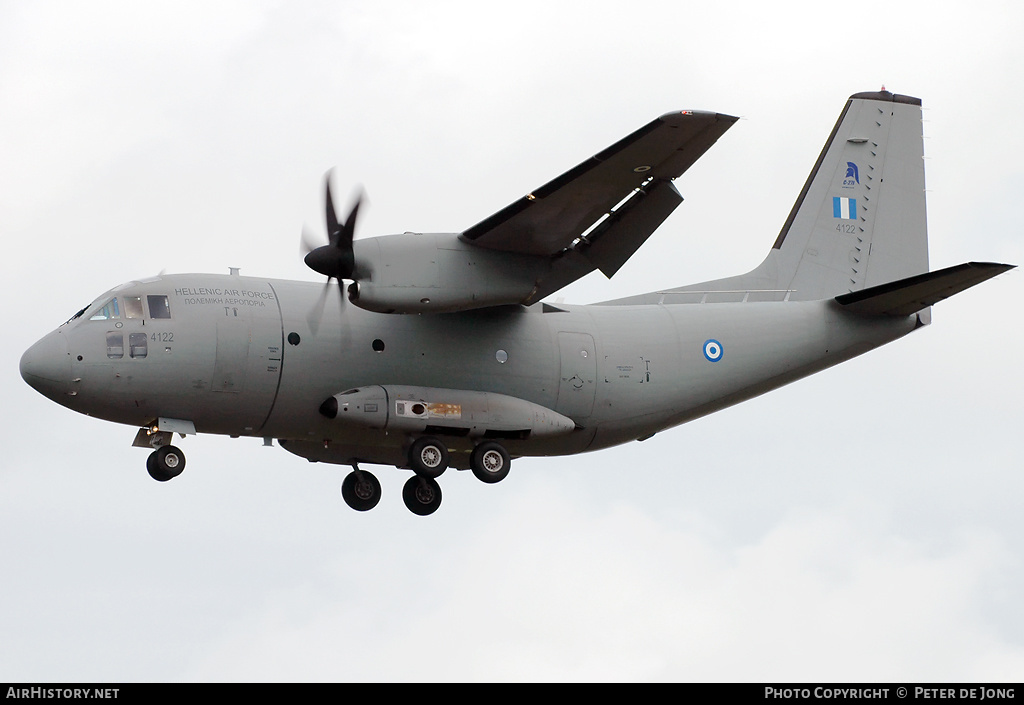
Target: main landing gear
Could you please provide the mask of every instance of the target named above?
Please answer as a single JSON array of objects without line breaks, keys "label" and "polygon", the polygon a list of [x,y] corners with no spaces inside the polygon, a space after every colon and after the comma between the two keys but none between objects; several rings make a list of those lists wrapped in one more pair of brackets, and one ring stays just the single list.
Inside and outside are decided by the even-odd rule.
[{"label": "main landing gear", "polygon": [[181,474],[185,467],[185,457],[181,450],[171,445],[163,445],[154,450],[147,459],[147,470],[152,478],[160,482],[165,482]]},{"label": "main landing gear", "polygon": [[[442,502],[442,491],[436,479],[449,467],[450,457],[446,444],[437,438],[423,437],[415,440],[408,449],[407,464],[415,473],[404,485],[402,495],[406,507],[416,515],[426,516],[435,512]],[[478,444],[471,453],[469,460],[471,470],[478,479],[489,484],[497,483],[509,475],[511,456],[500,443],[488,440]],[[353,470],[344,479],[341,489],[343,500],[354,510],[364,512],[374,508],[379,503],[382,492],[380,483],[374,475],[353,464]],[[155,481],[166,482],[181,474],[186,464],[184,453],[174,445],[159,445],[149,455],[146,465],[150,475]]]},{"label": "main landing gear", "polygon": [[[415,473],[404,485],[402,494],[405,505],[412,513],[425,517],[435,512],[441,504],[442,496],[441,488],[436,480],[448,467],[450,458],[447,448],[443,441],[430,437],[422,437],[414,441],[408,451],[408,465]],[[501,481],[509,474],[511,459],[506,449],[499,443],[492,441],[484,441],[475,448],[470,457],[470,465],[474,475],[483,482],[491,484]],[[353,470],[345,479],[342,485],[342,496],[348,505],[358,511],[366,511],[376,506],[380,499],[381,485],[374,475],[353,465]]]},{"label": "main landing gear", "polygon": [[381,486],[378,480],[372,473],[360,470],[357,465],[353,465],[353,471],[347,476],[343,482],[341,490],[343,498],[349,506],[357,511],[367,511],[376,506],[380,499],[381,491]]},{"label": "main landing gear", "polygon": [[445,444],[437,439],[429,437],[423,437],[416,440],[409,449],[409,465],[417,475],[432,479],[439,477],[447,468],[449,463],[449,455]]},{"label": "main landing gear", "polygon": [[420,516],[426,516],[435,512],[440,505],[442,497],[440,486],[434,479],[414,474],[404,485],[402,495],[407,508],[412,512]]},{"label": "main landing gear", "polygon": [[472,471],[477,478],[486,483],[491,484],[499,482],[509,474],[511,458],[503,446],[496,442],[487,441],[478,445],[471,454],[470,461]]}]

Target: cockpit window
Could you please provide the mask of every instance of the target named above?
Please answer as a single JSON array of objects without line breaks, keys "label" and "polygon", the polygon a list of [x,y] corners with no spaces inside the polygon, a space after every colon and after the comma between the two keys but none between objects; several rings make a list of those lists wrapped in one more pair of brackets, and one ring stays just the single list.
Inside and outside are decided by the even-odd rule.
[{"label": "cockpit window", "polygon": [[117,298],[114,298],[98,310],[90,318],[90,320],[106,320],[120,318],[120,309]]},{"label": "cockpit window", "polygon": [[141,297],[137,296],[125,296],[123,299],[124,316],[129,319],[144,318],[144,314]]},{"label": "cockpit window", "polygon": [[[110,300],[91,315],[90,320],[102,320],[119,319],[123,317],[127,319],[144,319],[146,315],[141,296],[120,296]],[[171,319],[168,295],[146,295],[149,311],[149,317],[153,319]],[[80,312],[74,317],[81,316],[84,310]]]},{"label": "cockpit window", "polygon": [[151,319],[169,319],[171,316],[169,309],[168,297],[165,295],[149,295],[147,297]]}]

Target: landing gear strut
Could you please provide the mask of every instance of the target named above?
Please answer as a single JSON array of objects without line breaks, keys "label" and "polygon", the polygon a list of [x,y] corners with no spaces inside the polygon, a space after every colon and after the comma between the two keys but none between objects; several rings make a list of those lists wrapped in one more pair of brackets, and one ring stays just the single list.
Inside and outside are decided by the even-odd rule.
[{"label": "landing gear strut", "polygon": [[147,470],[152,478],[160,482],[165,482],[181,474],[185,467],[185,457],[181,450],[174,446],[164,444],[151,453],[147,460]]}]

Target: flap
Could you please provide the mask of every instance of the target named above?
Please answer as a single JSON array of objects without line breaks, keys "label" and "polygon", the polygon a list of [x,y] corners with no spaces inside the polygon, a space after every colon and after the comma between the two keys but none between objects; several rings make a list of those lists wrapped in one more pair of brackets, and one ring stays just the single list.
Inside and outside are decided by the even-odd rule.
[{"label": "flap", "polygon": [[619,203],[643,186],[651,186],[655,182],[675,179],[688,169],[738,118],[713,112],[681,111],[663,115],[591,158],[462,233],[463,239],[481,247],[524,254],[550,256],[564,250]]}]

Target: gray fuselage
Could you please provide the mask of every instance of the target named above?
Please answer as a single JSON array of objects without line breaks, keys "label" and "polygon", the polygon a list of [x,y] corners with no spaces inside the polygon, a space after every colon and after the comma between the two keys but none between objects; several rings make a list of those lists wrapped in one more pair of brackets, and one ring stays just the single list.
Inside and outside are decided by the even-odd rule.
[{"label": "gray fuselage", "polygon": [[[362,385],[402,385],[493,392],[525,400],[571,418],[577,429],[559,437],[504,440],[512,456],[561,455],[603,448],[651,435],[773,389],[900,337],[920,325],[920,317],[864,318],[846,312],[832,300],[734,303],[503,307],[457,313],[413,315],[371,313],[341,300],[333,284],[319,323],[311,330],[310,317],[323,293],[323,284],[224,275],[168,275],[119,287],[98,299],[84,313],[41,340],[25,355],[35,366],[22,372],[37,379],[39,390],[75,411],[142,428],[162,418],[190,420],[198,433],[277,438],[289,450],[311,460],[404,465],[409,438],[326,418],[317,409],[331,395]],[[466,438],[450,438],[453,467],[466,468],[473,442]],[[131,318],[123,302],[117,316],[97,312],[114,297],[146,304]],[[165,298],[168,311],[151,311],[147,302]]]}]

